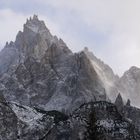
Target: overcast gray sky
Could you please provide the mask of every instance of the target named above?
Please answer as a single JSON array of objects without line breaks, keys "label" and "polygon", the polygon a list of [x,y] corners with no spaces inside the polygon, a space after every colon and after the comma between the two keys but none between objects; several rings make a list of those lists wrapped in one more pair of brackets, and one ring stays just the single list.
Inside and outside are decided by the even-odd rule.
[{"label": "overcast gray sky", "polygon": [[8,41],[14,40],[16,35],[19,30],[22,30],[23,25],[28,17],[32,16],[34,14],[38,14],[40,19],[45,20],[46,25],[54,35],[55,34],[63,39],[73,51],[80,51],[86,46],[99,58],[101,58],[104,62],[108,64],[113,68],[114,72],[120,75],[132,65],[139,66],[140,68],[140,0],[69,0],[71,1],[63,0],[0,0],[0,49],[4,46],[5,42]]}]

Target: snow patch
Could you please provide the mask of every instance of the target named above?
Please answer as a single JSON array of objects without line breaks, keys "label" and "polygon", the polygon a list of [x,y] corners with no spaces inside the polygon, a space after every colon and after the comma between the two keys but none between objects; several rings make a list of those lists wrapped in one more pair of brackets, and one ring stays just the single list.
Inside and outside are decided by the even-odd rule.
[{"label": "snow patch", "polygon": [[31,108],[27,106],[22,106],[16,103],[12,102],[11,104],[10,102],[10,105],[12,109],[15,113],[18,118],[22,121],[30,125],[30,126],[36,124],[37,124],[37,122],[35,122],[43,116],[44,115]]}]

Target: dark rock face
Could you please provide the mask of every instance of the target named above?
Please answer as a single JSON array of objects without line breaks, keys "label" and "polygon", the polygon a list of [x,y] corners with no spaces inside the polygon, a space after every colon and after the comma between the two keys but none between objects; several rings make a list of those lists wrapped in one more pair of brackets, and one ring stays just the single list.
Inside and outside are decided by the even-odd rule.
[{"label": "dark rock face", "polygon": [[18,131],[17,124],[17,118],[15,114],[6,102],[4,98],[3,99],[2,95],[0,95],[0,139],[3,140],[16,140],[17,138]]},{"label": "dark rock face", "polygon": [[128,119],[130,122],[134,124],[136,128],[140,131],[140,118],[139,120],[140,116],[140,109],[138,109],[138,108],[127,105],[125,107],[124,105],[123,113],[124,117]]},{"label": "dark rock face", "polygon": [[[140,123],[139,119],[140,115],[140,110],[131,106],[129,99],[126,105],[124,105],[121,95],[119,94],[116,100],[115,104],[109,103],[111,99],[115,98],[120,90],[122,95],[125,95],[125,91],[130,94],[133,91],[139,91],[139,71],[137,68],[133,68],[121,78],[115,75],[110,67],[97,58],[86,48],[85,50],[78,53],[73,53],[62,40],[52,35],[45,25],[43,21],[40,21],[36,15],[34,17],[28,20],[24,26],[23,32],[20,31],[17,36],[15,42],[6,43],[5,48],[0,53],[0,131],[0,139],[5,140],[78,140],[136,140],[140,140]],[[120,85],[123,81],[124,86]],[[131,91],[130,84],[132,84],[132,89]],[[129,89],[126,91],[128,85]]]},{"label": "dark rock face", "polygon": [[116,85],[124,98],[126,99],[124,100],[130,99],[131,101],[131,103],[133,106],[140,107],[139,103],[140,97],[140,69],[136,67],[132,66],[134,67],[131,67],[128,71],[127,70],[124,74],[119,80]]},{"label": "dark rock face", "polygon": [[116,96],[117,98],[118,93],[121,93],[122,98],[126,101],[128,100],[126,99],[130,99],[133,106],[140,107],[139,101],[140,99],[140,68],[133,66],[120,77],[114,74],[111,68],[99,59],[91,52],[86,48],[85,47],[84,52],[85,52],[92,63],[93,66],[98,75],[99,79],[102,81],[102,85],[103,85],[107,94],[109,98],[112,102],[115,102]]},{"label": "dark rock face", "polygon": [[[123,117],[118,111],[114,104],[103,101],[99,101],[97,102],[92,102],[84,104],[74,111],[69,115],[65,115],[65,114],[54,110],[50,111],[45,111],[41,109],[37,108],[31,108],[14,103],[9,103],[5,105],[10,111],[5,108],[3,108],[2,112],[6,112],[10,116],[2,118],[4,122],[8,121],[6,126],[5,123],[2,128],[7,127],[6,131],[1,131],[1,138],[7,140],[15,139],[24,140],[50,140],[48,139],[57,140],[78,140],[76,139],[83,140],[90,140],[94,139],[105,140],[140,140],[140,134],[137,128],[134,127],[133,123]],[[130,114],[127,114],[127,117],[133,118]],[[11,109],[15,110],[15,114]],[[125,107],[126,112],[128,111]],[[9,135],[9,131],[10,133],[12,135]]]},{"label": "dark rock face", "polygon": [[85,47],[84,51],[89,59],[90,59],[91,63],[95,70],[98,75],[99,79],[101,80],[102,84],[105,89],[107,95],[112,102],[114,102],[118,94],[118,89],[116,87],[116,83],[119,79],[119,76],[115,75],[112,69],[110,68],[112,67],[110,67],[98,58],[91,52],[86,48]]},{"label": "dark rock face", "polygon": [[[85,52],[75,53],[75,54],[70,51],[64,42],[56,37],[51,35],[49,31],[46,27],[43,21],[39,21],[37,17],[33,17],[33,19],[28,20],[24,27],[23,32],[19,32],[17,36],[16,40],[11,47],[10,43],[6,48],[7,50],[12,48],[16,50],[17,54],[12,54],[7,61],[13,58],[17,60],[14,64],[10,64],[5,70],[1,71],[0,82],[2,88],[0,89],[5,97],[9,101],[14,101],[19,103],[23,105],[34,106],[38,106],[47,110],[53,110],[53,109],[61,111],[63,109],[70,111],[79,106],[83,103],[91,101],[102,100],[107,100],[105,90],[98,76]],[[0,65],[2,68],[3,63]],[[4,47],[3,52],[5,51]]]},{"label": "dark rock face", "polygon": [[119,112],[122,113],[123,112],[124,104],[121,94],[119,93],[116,99],[115,104]]},{"label": "dark rock face", "polygon": [[46,140],[49,139],[57,140],[61,139],[68,140],[78,140],[76,139],[85,140],[94,140],[92,139],[101,140],[139,140],[140,136],[138,132],[131,123],[121,116],[117,110],[117,109],[113,104],[105,102],[98,102],[92,103],[85,104],[73,112],[69,119],[66,121],[62,121],[55,125],[46,138]]}]

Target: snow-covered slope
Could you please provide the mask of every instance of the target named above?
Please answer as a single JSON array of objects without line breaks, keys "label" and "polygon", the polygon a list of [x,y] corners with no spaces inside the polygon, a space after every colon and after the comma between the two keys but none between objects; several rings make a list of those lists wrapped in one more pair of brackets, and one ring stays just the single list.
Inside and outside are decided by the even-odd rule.
[{"label": "snow-covered slope", "polygon": [[113,104],[101,101],[99,102],[93,102],[85,104],[84,104],[74,111],[67,121],[63,122],[60,122],[56,125],[54,127],[51,131],[49,135],[46,136],[46,139],[61,139],[68,140],[66,139],[73,140],[78,140],[76,139],[85,140],[95,140],[93,139],[102,140],[138,140],[140,139],[140,135],[137,129],[134,128],[133,124],[126,119],[118,112],[116,107]]},{"label": "snow-covered slope", "polygon": [[17,138],[18,129],[17,126],[17,117],[10,107],[9,107],[4,98],[0,93],[0,139],[3,140],[14,140],[14,139],[16,140]]},{"label": "snow-covered slope", "polygon": [[114,74],[111,68],[102,61],[95,56],[86,47],[83,52],[76,53],[72,53],[62,39],[59,39],[55,36],[51,35],[50,31],[46,27],[44,22],[39,20],[36,15],[32,18],[28,19],[24,27],[23,32],[20,31],[17,36],[15,42],[7,43],[3,50],[0,53],[0,79],[1,89],[5,97],[10,101],[15,101],[27,105],[33,106],[38,105],[48,110],[55,109],[61,110],[64,105],[65,109],[71,108],[82,103],[87,102],[91,100],[106,100],[110,99],[113,103],[120,92],[124,100],[128,98],[132,99],[132,104],[138,106],[139,106],[139,82],[139,70],[133,68],[127,72],[120,78]]},{"label": "snow-covered slope", "polygon": [[44,115],[38,112],[34,109],[27,106],[22,106],[19,104],[12,102],[10,103],[9,104],[11,108],[14,112],[20,121],[21,120],[23,122],[27,123],[28,124],[33,127],[34,127],[35,124],[37,124],[37,120],[41,119],[43,116]]}]

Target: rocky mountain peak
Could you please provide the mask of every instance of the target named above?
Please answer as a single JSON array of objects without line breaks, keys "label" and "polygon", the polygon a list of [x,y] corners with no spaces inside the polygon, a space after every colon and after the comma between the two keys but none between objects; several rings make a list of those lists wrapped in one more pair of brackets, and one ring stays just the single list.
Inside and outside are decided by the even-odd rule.
[{"label": "rocky mountain peak", "polygon": [[101,60],[94,55],[93,52],[92,52],[86,47],[85,46],[84,51],[85,53],[90,60],[92,64],[92,65],[94,68],[99,77],[99,78],[102,82],[102,86],[103,85],[108,96],[110,100],[114,102],[114,101],[116,97],[116,93],[119,93],[114,91],[117,89],[114,90],[114,88],[113,90],[115,83],[119,78],[118,76],[114,74],[113,70],[106,64]]},{"label": "rocky mountain peak", "polygon": [[44,22],[45,21],[39,20],[37,15],[34,15],[33,18],[31,16],[29,20],[28,18],[27,21],[24,25],[24,28],[22,33],[20,30],[16,38],[15,45],[18,50],[23,53],[25,57],[31,56],[35,58],[40,59],[42,58],[49,47],[53,46],[54,43],[59,49],[63,49],[67,51],[71,52],[66,45],[62,39],[58,39],[57,36],[53,36],[50,32],[48,28],[46,26]]},{"label": "rocky mountain peak", "polygon": [[123,79],[123,77],[130,78],[134,78],[134,76],[137,76],[135,77],[140,76],[140,68],[136,67],[137,66],[133,66],[127,71],[126,71],[122,77]]},{"label": "rocky mountain peak", "polygon": [[[140,110],[132,108],[129,101],[125,107],[122,97],[126,97],[125,94],[132,95],[133,91],[137,91],[137,97],[130,98],[132,102],[135,101],[139,102],[140,97],[138,97],[140,89],[138,78],[138,69],[134,67],[131,68],[128,78],[120,78],[115,75],[114,74],[111,68],[89,51],[87,47],[82,51],[78,53],[72,53],[63,40],[52,35],[45,25],[43,21],[39,20],[37,15],[35,15],[31,18],[27,19],[27,21],[24,25],[23,31],[19,31],[15,42],[6,43],[6,45],[0,53],[0,122],[1,126],[0,133],[0,139],[7,140],[15,139],[22,140],[31,140],[60,139],[58,140],[67,139],[73,140],[78,139],[84,139],[83,134],[87,139],[91,133],[92,140],[93,139],[97,139],[98,136],[100,140],[104,139],[111,140],[124,140],[133,139],[132,136],[137,136],[132,124],[122,117],[125,108],[127,118],[137,121],[139,125],[139,120],[129,116],[136,116],[139,118]],[[115,101],[115,105],[110,102],[109,98],[116,93],[118,96]],[[100,135],[92,137],[96,132]],[[125,85],[123,88],[118,84]],[[67,115],[60,113],[64,111]],[[127,111],[128,108],[130,110],[131,107],[131,111]],[[136,140],[140,140],[139,136]]]},{"label": "rocky mountain peak", "polygon": [[[15,42],[13,42],[14,50],[9,51],[10,47],[3,50],[2,60],[0,60],[0,68],[6,67],[3,71],[9,76],[1,75],[0,80],[4,82],[3,85],[4,87],[3,92],[7,100],[17,102],[24,105],[34,106],[38,106],[47,110],[60,110],[64,109],[69,111],[74,109],[79,106],[83,103],[87,102],[92,101],[106,100],[107,98],[105,90],[99,78],[97,73],[91,63],[85,52],[73,53],[71,51],[67,46],[62,39],[58,39],[57,37],[52,35],[46,27],[43,21],[40,21],[36,15],[34,15],[33,18],[28,19],[24,26],[24,30],[19,32]],[[11,53],[7,59],[7,52]]]},{"label": "rocky mountain peak", "polygon": [[31,17],[28,19],[27,20],[25,24],[24,25],[24,29],[25,31],[27,27],[29,29],[36,33],[38,33],[42,31],[42,33],[45,29],[45,31],[49,29],[47,29],[45,24],[44,21],[39,20],[37,15],[34,15],[33,18]]}]

